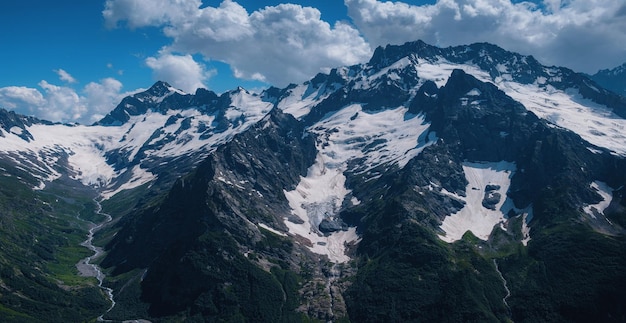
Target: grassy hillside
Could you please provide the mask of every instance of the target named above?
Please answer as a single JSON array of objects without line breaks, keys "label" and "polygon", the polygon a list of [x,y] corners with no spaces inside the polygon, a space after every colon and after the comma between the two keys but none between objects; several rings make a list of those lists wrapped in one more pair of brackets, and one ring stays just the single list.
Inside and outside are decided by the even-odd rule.
[{"label": "grassy hillside", "polygon": [[67,186],[71,182],[59,182],[42,191],[33,191],[27,183],[33,179],[15,169],[14,173],[0,175],[0,267],[0,322],[69,322],[88,321],[94,319],[106,310],[109,305],[94,278],[79,277],[75,264],[81,259],[91,254],[88,249],[80,246],[81,242],[85,240],[88,226],[84,219],[98,220],[93,214],[93,202],[88,191],[83,191],[76,187]]}]

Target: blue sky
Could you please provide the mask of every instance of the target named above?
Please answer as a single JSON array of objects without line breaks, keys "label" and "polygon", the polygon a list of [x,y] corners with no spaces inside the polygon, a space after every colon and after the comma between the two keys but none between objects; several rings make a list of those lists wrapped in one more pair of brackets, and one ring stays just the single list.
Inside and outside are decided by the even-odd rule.
[{"label": "blue sky", "polygon": [[567,66],[576,70],[590,73],[626,63],[626,5],[623,0],[549,0],[530,2],[503,0],[410,0],[388,2],[372,0],[318,1],[275,1],[125,0],[23,0],[0,3],[0,107],[54,121],[91,123],[110,111],[123,96],[148,87],[159,78],[191,93],[198,87],[206,87],[219,93],[239,86],[255,90],[271,85],[281,86],[304,81],[333,67],[366,62],[376,46],[422,39],[434,45],[447,46],[483,41],[492,42],[506,49],[533,55],[545,64]]}]

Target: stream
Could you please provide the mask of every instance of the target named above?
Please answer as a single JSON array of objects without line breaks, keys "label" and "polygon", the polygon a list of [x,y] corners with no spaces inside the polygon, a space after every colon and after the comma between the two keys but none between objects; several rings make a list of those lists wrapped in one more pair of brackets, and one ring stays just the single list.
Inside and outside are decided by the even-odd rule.
[{"label": "stream", "polygon": [[97,206],[95,213],[98,214],[103,215],[107,218],[99,224],[92,223],[88,233],[87,238],[81,245],[89,249],[95,253],[79,261],[76,265],[80,275],[86,277],[94,277],[97,279],[99,287],[104,290],[111,304],[107,311],[97,318],[98,321],[105,321],[103,316],[113,309],[115,303],[112,289],[107,287],[103,286],[105,275],[97,264],[91,263],[93,259],[96,259],[104,253],[103,249],[93,245],[94,234],[98,231],[105,225],[112,221],[112,217],[108,214],[102,212],[102,207],[100,203],[97,199],[93,199]]},{"label": "stream", "polygon": [[496,259],[493,259],[493,262],[495,266],[495,268],[500,277],[501,280],[506,291],[506,295],[505,296],[502,300],[504,304],[509,312],[511,311],[508,303],[507,300],[511,295],[511,293],[507,285],[507,282],[504,277],[502,273],[499,269]]}]

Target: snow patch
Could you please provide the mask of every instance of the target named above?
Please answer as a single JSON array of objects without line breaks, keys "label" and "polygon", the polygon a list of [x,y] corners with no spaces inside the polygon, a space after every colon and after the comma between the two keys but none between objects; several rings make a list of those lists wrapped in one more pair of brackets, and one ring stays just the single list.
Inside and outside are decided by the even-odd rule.
[{"label": "snow patch", "polygon": [[521,241],[524,246],[528,246],[527,245],[531,238],[530,235],[530,229],[529,224],[532,220],[534,214],[533,213],[533,209],[531,204],[525,211],[524,210],[522,221],[522,226],[521,230],[522,234],[522,239]]},{"label": "snow patch", "polygon": [[[471,231],[475,236],[483,240],[488,239],[494,226],[505,221],[505,215],[512,209],[513,204],[506,195],[510,185],[510,181],[516,169],[516,164],[504,161],[493,163],[474,163],[466,162],[462,165],[468,184],[466,188],[466,198],[449,192],[448,193],[465,202],[465,206],[457,212],[445,218],[440,227],[446,235],[438,235],[441,239],[449,243],[460,240],[467,231]],[[487,208],[483,202],[488,184],[492,195],[497,193],[500,197],[497,203],[493,204],[493,209]]]},{"label": "snow patch", "polygon": [[474,88],[465,94],[467,95],[465,96],[480,96],[482,94],[480,90],[476,88]]},{"label": "snow patch", "polygon": [[602,197],[602,201],[596,204],[590,205],[583,207],[584,212],[594,219],[596,219],[598,215],[604,215],[604,211],[610,204],[612,200],[613,196],[613,189],[605,183],[600,181],[595,181],[589,186],[592,188]]},{"label": "snow patch", "polygon": [[277,235],[285,237],[288,235],[284,233],[270,227],[269,226],[262,223],[258,223],[257,225],[262,228],[271,232]]},{"label": "snow patch", "polygon": [[115,189],[107,190],[102,192],[101,195],[103,200],[106,200],[112,197],[118,193],[122,191],[132,189],[140,186],[150,182],[156,179],[156,176],[150,172],[142,168],[138,164],[132,168],[131,172],[131,179],[121,185]]},{"label": "snow patch", "polygon": [[313,91],[310,90],[311,84],[302,84],[290,90],[290,95],[284,98],[278,103],[277,107],[285,113],[290,114],[297,119],[299,119],[308,114],[313,107],[328,97],[331,93],[335,92],[332,90],[328,90],[326,86],[323,85]]},{"label": "snow patch", "polygon": [[442,58],[434,62],[422,61],[414,65],[421,80],[430,80],[436,83],[439,88],[446,84],[454,69],[462,69],[468,74],[470,74],[482,80],[487,79],[491,82],[491,78],[488,72],[484,71],[476,66],[465,64],[458,64],[452,63]]},{"label": "snow patch", "polygon": [[14,126],[10,128],[9,132],[11,133],[19,136],[23,134],[23,129],[19,127],[15,126]]}]

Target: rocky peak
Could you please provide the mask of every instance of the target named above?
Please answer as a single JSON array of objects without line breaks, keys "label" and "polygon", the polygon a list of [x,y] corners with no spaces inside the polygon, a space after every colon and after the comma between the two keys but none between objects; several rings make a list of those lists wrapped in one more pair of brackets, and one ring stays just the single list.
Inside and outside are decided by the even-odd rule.
[{"label": "rocky peak", "polygon": [[420,57],[427,58],[433,58],[441,54],[441,49],[437,47],[427,44],[420,40],[412,42],[408,42],[402,45],[388,45],[384,47],[377,47],[373,55],[368,64],[376,68],[381,69],[390,65],[403,58],[412,54],[416,54]]},{"label": "rocky peak", "polygon": [[165,95],[172,91],[172,89],[171,85],[166,82],[162,81],[158,81],[152,85],[147,91],[143,92],[144,95],[149,95],[157,97],[160,97]]},{"label": "rocky peak", "polygon": [[610,90],[622,96],[626,96],[626,63],[625,63],[615,68],[600,70],[595,74],[590,77],[605,88]]},{"label": "rocky peak", "polygon": [[[25,116],[18,114],[13,111],[8,111],[4,109],[0,108],[0,128],[8,133],[12,133],[16,135],[26,141],[29,142],[34,139],[32,134],[25,128],[34,124],[52,124],[47,121],[43,121],[33,117]],[[4,137],[5,135],[0,129],[0,137]]]}]

